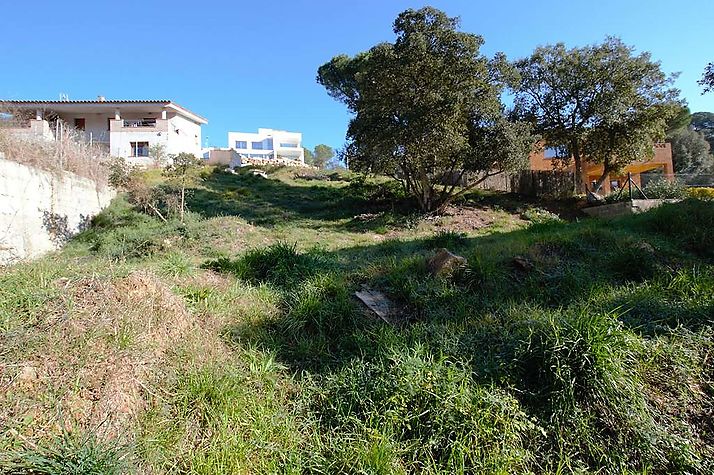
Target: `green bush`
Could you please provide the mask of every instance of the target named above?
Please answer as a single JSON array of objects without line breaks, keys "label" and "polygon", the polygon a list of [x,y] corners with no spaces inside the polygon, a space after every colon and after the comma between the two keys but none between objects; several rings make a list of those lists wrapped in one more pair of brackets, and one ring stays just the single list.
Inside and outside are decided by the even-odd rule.
[{"label": "green bush", "polygon": [[375,182],[367,179],[366,175],[357,175],[351,178],[347,188],[349,191],[348,196],[352,199],[360,199],[375,204],[393,203],[405,199],[407,196],[401,184],[395,180],[391,180],[380,182]]},{"label": "green bush", "polygon": [[714,200],[714,188],[708,187],[694,187],[690,188],[687,188],[686,192],[689,197],[702,200]]},{"label": "green bush", "polygon": [[627,280],[640,281],[651,277],[655,275],[658,269],[658,264],[655,250],[645,241],[629,242],[617,243],[608,263],[609,268],[612,273]]},{"label": "green bush", "polygon": [[527,220],[534,224],[539,224],[562,223],[563,221],[561,217],[556,214],[544,209],[538,208],[528,208],[522,213],[522,217]]},{"label": "green bush", "polygon": [[658,178],[651,181],[642,189],[648,199],[684,199],[687,195],[686,188],[684,184],[675,179]]}]

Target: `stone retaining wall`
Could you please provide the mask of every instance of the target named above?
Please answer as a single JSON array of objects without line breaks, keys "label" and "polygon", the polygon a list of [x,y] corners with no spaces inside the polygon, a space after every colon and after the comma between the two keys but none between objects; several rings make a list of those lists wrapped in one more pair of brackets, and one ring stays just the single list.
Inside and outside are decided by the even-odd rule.
[{"label": "stone retaining wall", "polygon": [[108,205],[116,193],[111,187],[100,186],[93,181],[67,172],[54,173],[30,167],[5,159],[0,154],[0,265],[5,265],[21,260],[37,257],[49,251],[57,249],[71,237],[88,225],[91,218]]}]

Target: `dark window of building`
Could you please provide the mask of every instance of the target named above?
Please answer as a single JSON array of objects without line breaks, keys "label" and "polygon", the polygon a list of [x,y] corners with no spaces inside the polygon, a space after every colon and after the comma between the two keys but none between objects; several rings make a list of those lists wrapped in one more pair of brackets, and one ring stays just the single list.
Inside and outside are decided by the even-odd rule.
[{"label": "dark window of building", "polygon": [[74,125],[75,129],[84,131],[85,129],[85,118],[75,118],[74,121]]},{"label": "dark window of building", "polygon": [[258,150],[262,150],[263,148],[263,143],[262,141],[260,142],[252,142],[251,145],[252,149]]},{"label": "dark window of building", "polygon": [[130,142],[131,148],[131,157],[149,157],[149,142]]},{"label": "dark window of building", "polygon": [[247,149],[247,142],[245,141],[236,141],[235,144],[235,148],[238,149]]}]

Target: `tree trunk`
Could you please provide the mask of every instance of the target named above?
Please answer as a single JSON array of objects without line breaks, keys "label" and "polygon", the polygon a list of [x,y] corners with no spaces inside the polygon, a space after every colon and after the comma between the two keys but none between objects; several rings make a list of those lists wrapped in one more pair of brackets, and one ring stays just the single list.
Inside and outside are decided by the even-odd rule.
[{"label": "tree trunk", "polygon": [[610,156],[606,155],[603,162],[603,172],[596,182],[594,192],[598,192],[602,186],[602,185],[606,179],[612,171],[611,166]]},{"label": "tree trunk", "polygon": [[575,167],[575,193],[585,193],[587,190],[587,185],[583,182],[582,177],[582,169],[583,165],[578,142],[572,142],[572,151]]},{"label": "tree trunk", "polygon": [[182,225],[184,223],[184,219],[185,199],[185,187],[182,183],[181,191],[180,214],[180,221]]}]

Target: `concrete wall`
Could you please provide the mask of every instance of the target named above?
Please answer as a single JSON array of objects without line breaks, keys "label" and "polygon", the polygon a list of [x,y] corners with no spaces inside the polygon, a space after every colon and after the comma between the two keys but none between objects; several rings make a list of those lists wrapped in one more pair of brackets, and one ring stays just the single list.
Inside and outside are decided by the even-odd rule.
[{"label": "concrete wall", "polygon": [[583,208],[583,211],[590,216],[604,218],[610,218],[625,215],[641,213],[657,207],[665,203],[675,203],[681,200],[671,199],[642,199],[640,200],[631,200],[610,204]]},{"label": "concrete wall", "polygon": [[116,193],[110,188],[98,186],[91,180],[66,172],[57,175],[4,159],[0,155],[0,265],[9,264],[18,260],[37,257],[47,252],[57,249],[71,237],[86,226],[91,218],[108,205]]},{"label": "concrete wall", "polygon": [[240,166],[241,161],[240,156],[234,149],[227,148],[229,149],[211,149],[203,152],[204,163],[208,165],[231,165],[232,163],[237,164],[232,166]]}]

